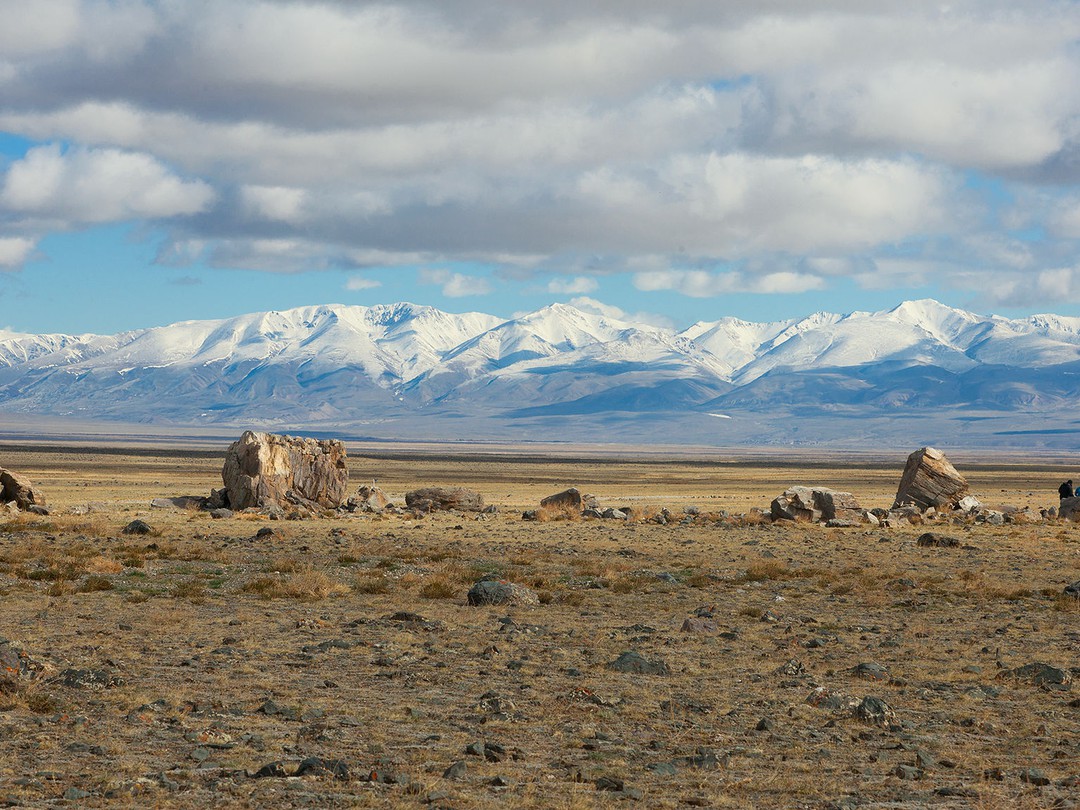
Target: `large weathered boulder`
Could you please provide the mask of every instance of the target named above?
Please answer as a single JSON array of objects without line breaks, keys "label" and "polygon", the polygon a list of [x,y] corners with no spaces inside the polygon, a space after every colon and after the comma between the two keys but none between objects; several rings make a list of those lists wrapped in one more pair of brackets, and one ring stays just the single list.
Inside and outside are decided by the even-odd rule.
[{"label": "large weathered boulder", "polygon": [[941,451],[931,447],[924,447],[909,456],[894,502],[894,507],[911,504],[924,511],[932,506],[940,510],[953,509],[968,493],[968,483]]},{"label": "large weathered boulder", "polygon": [[485,507],[482,495],[478,492],[464,488],[427,487],[406,493],[405,498],[407,507],[422,512],[453,510],[464,511],[482,511]]},{"label": "large weathered boulder", "polygon": [[351,511],[370,512],[380,512],[390,505],[391,501],[382,489],[373,484],[359,486],[355,495],[348,500],[348,505]]},{"label": "large weathered boulder", "polygon": [[22,475],[5,469],[0,469],[0,503],[7,503],[14,502],[19,509],[27,510],[32,506],[45,507],[45,499],[41,491],[33,486],[29,479]]},{"label": "large weathered boulder", "polygon": [[583,501],[581,493],[577,488],[572,487],[560,492],[543,498],[540,502],[541,508],[550,510],[581,511],[583,506]]},{"label": "large weathered boulder", "polygon": [[345,499],[348,481],[345,444],[337,440],[320,440],[247,431],[227,449],[222,474],[230,509],[239,510],[254,507],[301,505],[308,507],[338,508]]},{"label": "large weathered boulder", "polygon": [[863,510],[853,495],[847,492],[841,492],[821,487],[792,486],[774,499],[771,505],[772,518],[804,522],[825,522],[832,521],[857,522],[863,520]]}]

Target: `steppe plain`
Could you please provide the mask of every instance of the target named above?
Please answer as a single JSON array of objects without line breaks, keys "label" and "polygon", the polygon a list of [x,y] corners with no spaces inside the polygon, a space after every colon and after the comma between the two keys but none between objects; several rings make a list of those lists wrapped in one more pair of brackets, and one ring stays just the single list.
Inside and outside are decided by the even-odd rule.
[{"label": "steppe plain", "polygon": [[[149,509],[151,498],[206,493],[220,484],[222,450],[0,447],[0,465],[24,474],[45,492],[51,515],[0,517],[0,635],[45,669],[38,679],[9,679],[0,694],[0,804],[10,806],[587,808],[602,807],[1068,808],[1080,803],[1080,691],[1000,675],[1037,661],[1080,675],[1080,605],[1062,589],[1080,578],[1080,525],[1059,523],[841,529],[765,522],[745,515],[794,483],[852,491],[866,508],[891,505],[905,457],[626,458],[349,451],[352,487],[373,479],[396,500],[420,485],[468,486],[499,507],[495,514],[438,514],[419,518],[352,514],[274,521],[248,514],[215,521],[204,511]],[[985,504],[1054,506],[1058,482],[1078,475],[1061,460],[965,459],[951,456]],[[633,520],[521,520],[521,512],[568,485],[595,494],[604,505],[633,507]],[[468,607],[465,593],[489,572],[536,590],[541,604],[521,607]],[[878,724],[807,702],[816,687],[885,701],[896,716]],[[668,674],[624,674],[608,666],[628,649],[667,666]],[[928,528],[961,539],[958,548],[918,548],[916,538]],[[297,762],[318,756],[327,769],[293,777]],[[148,537],[120,533],[136,517],[153,527]],[[673,517],[664,525],[649,520],[665,506]],[[711,620],[682,628],[696,612]]]}]

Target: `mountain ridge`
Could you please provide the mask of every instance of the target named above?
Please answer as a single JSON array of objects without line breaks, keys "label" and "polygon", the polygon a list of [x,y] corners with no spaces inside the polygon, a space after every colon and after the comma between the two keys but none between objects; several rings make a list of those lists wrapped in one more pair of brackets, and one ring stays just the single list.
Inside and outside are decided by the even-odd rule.
[{"label": "mountain ridge", "polygon": [[[468,422],[480,434],[487,419],[495,432],[508,433],[553,419],[582,418],[593,432],[634,422],[690,424],[695,435],[712,435],[719,420],[694,421],[724,408],[742,414],[735,422],[776,427],[776,443],[790,443],[796,431],[818,427],[823,435],[845,435],[841,422],[915,411],[938,420],[976,411],[1015,418],[1010,435],[1035,423],[1065,417],[1080,393],[1080,318],[1043,314],[1017,319],[979,315],[923,298],[877,312],[826,313],[761,324],[725,317],[676,330],[620,319],[559,302],[509,319],[478,312],[454,313],[406,302],[365,306],[326,303],[211,320],[191,320],[110,335],[25,334],[0,331],[0,409],[12,413],[164,424],[255,424],[273,429],[392,423],[407,430],[409,420],[424,415],[437,433]],[[962,425],[970,435],[979,419],[973,417]],[[799,425],[784,423],[795,414]]]}]

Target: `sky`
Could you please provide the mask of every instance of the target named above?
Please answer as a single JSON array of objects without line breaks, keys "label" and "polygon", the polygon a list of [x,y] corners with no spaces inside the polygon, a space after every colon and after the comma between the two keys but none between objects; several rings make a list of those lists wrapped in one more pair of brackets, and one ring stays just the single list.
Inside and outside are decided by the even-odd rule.
[{"label": "sky", "polygon": [[755,320],[888,308],[904,300],[929,297],[980,313],[1080,315],[1080,8],[1075,0],[941,2],[862,0],[715,0],[510,3],[472,0],[294,2],[290,0],[0,0],[0,327],[25,332],[108,333],[174,322],[323,303],[370,304],[403,301],[508,317],[558,301],[676,328],[729,315]]}]

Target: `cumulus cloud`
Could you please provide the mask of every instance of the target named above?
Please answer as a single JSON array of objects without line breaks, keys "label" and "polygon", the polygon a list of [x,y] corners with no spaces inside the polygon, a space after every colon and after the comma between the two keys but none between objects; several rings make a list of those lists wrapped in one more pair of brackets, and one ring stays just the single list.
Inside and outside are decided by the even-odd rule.
[{"label": "cumulus cloud", "polygon": [[574,277],[569,277],[555,278],[550,280],[547,286],[547,292],[557,294],[581,294],[593,292],[597,290],[599,286],[598,282],[593,278],[585,276],[578,276]]},{"label": "cumulus cloud", "polygon": [[28,258],[34,249],[36,242],[32,239],[21,237],[0,237],[0,268],[12,269],[21,266]]},{"label": "cumulus cloud", "polygon": [[[948,282],[973,271],[1009,284],[1017,271],[1053,271],[1079,240],[1080,122],[1080,14],[1056,0],[934,2],[764,0],[741,4],[693,0],[663,7],[640,0],[553,1],[526,8],[483,0],[362,3],[255,0],[205,4],[78,0],[0,1],[0,129],[41,143],[0,174],[0,222],[6,234],[33,240],[54,229],[147,219],[167,229],[161,261],[192,261],[276,271],[484,261],[509,277],[562,273],[547,284],[553,295],[595,292],[590,272],[631,273],[636,285],[700,296],[736,291],[791,292],[819,289],[826,279],[852,278],[865,286],[899,284],[887,263],[897,256],[933,269],[922,276]],[[490,292],[486,280],[440,270],[447,296]],[[1008,198],[1043,198],[1021,228]],[[708,273],[695,267],[737,266],[735,273]]]},{"label": "cumulus cloud", "polygon": [[641,311],[630,313],[616,306],[602,302],[586,296],[572,298],[569,303],[576,308],[585,312],[593,313],[610,319],[654,326],[663,329],[674,329],[674,321],[663,315]]},{"label": "cumulus cloud", "polygon": [[33,148],[9,167],[0,190],[0,207],[15,213],[45,220],[76,224],[115,222],[133,219],[156,219],[195,214],[206,209],[214,198],[214,191],[202,180],[182,180],[151,156],[112,149],[76,148],[65,152],[57,144]]},{"label": "cumulus cloud", "polygon": [[291,223],[300,222],[303,218],[303,206],[306,193],[301,189],[276,186],[272,187],[267,186],[249,185],[240,189],[242,203],[251,216]]},{"label": "cumulus cloud", "polygon": [[349,291],[360,291],[378,288],[382,286],[381,282],[375,279],[362,276],[352,276],[345,282],[345,289]]},{"label": "cumulus cloud", "polygon": [[422,284],[440,285],[443,296],[454,298],[485,295],[492,292],[493,288],[489,281],[483,278],[450,271],[442,268],[429,268],[420,270],[419,279]]}]

